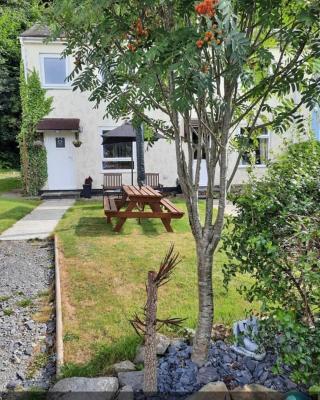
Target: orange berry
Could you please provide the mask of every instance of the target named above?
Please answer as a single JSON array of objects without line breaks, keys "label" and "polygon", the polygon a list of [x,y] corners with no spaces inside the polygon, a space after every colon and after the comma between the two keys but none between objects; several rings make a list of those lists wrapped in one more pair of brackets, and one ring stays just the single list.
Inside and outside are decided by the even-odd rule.
[{"label": "orange berry", "polygon": [[200,40],[197,40],[196,44],[198,48],[202,48],[204,44],[204,41],[202,39],[198,39]]}]

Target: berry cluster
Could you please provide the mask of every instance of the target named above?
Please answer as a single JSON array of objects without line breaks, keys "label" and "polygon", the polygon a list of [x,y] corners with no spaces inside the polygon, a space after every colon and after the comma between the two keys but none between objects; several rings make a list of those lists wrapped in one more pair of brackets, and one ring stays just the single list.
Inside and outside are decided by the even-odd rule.
[{"label": "berry cluster", "polygon": [[203,1],[195,6],[195,10],[198,14],[203,16],[207,16],[211,18],[216,14],[216,12],[215,8],[219,1],[220,0],[203,0]]},{"label": "berry cluster", "polygon": [[129,39],[130,38],[135,38],[135,40],[134,40],[127,45],[128,49],[132,52],[135,52],[140,45],[142,44],[142,40],[143,38],[147,38],[149,34],[147,29],[144,28],[143,25],[141,18],[138,18],[137,22],[134,25],[133,29],[134,33],[130,35],[128,34]]},{"label": "berry cluster", "polygon": [[148,30],[143,28],[143,24],[141,18],[138,18],[136,25],[136,32],[137,36],[142,36],[147,37],[148,35]]},{"label": "berry cluster", "polygon": [[196,41],[196,44],[199,49],[203,47],[205,44],[209,44],[212,42],[210,41],[215,41],[216,44],[219,45],[223,42],[222,41],[220,37],[222,34],[222,32],[220,31],[216,31],[216,25],[213,25],[213,29],[215,30],[215,33],[208,31],[204,34],[204,38],[201,38]]}]

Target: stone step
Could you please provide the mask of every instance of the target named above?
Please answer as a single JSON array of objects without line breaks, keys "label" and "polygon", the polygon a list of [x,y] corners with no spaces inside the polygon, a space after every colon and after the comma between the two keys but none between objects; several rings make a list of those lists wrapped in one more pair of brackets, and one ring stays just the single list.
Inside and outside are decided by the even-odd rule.
[{"label": "stone step", "polygon": [[41,198],[42,200],[57,199],[79,199],[81,191],[79,190],[75,191],[46,191],[41,194]]}]

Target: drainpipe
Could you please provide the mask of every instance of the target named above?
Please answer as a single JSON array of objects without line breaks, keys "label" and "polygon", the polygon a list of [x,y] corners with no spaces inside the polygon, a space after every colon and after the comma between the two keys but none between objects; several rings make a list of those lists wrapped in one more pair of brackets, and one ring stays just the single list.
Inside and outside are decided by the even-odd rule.
[{"label": "drainpipe", "polygon": [[145,179],[145,173],[144,152],[144,134],[142,125],[140,125],[140,126],[136,128],[136,143],[137,163],[137,182],[139,186],[140,186],[144,185]]}]

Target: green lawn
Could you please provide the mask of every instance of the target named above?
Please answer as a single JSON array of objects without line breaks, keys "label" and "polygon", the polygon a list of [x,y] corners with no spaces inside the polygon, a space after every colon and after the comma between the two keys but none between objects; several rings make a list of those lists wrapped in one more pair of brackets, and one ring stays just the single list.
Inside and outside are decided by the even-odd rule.
[{"label": "green lawn", "polygon": [[27,214],[31,212],[40,202],[36,200],[12,199],[6,198],[0,198],[0,233],[1,233],[12,225]]},{"label": "green lawn", "polygon": [[[110,226],[106,224],[100,202],[91,202],[79,201],[67,212],[57,228],[57,232],[64,255],[62,271],[63,312],[64,320],[64,347],[66,364],[65,375],[94,375],[105,372],[112,363],[120,359],[132,358],[137,342],[136,336],[128,321],[135,312],[140,312],[145,300],[145,280],[149,270],[158,268],[159,263],[172,242],[182,258],[170,282],[159,290],[159,317],[176,317],[186,318],[184,325],[192,328],[196,327],[197,309],[197,293],[194,243],[189,227],[187,217],[173,222],[174,234],[168,234],[159,220],[144,220],[140,226],[136,220],[127,220],[123,230],[120,234],[113,232]],[[246,309],[252,308],[237,292],[237,287],[248,281],[248,277],[240,276],[231,284],[228,294],[224,291],[221,267],[226,258],[220,252],[216,257],[213,278],[215,294],[215,321],[230,324],[234,321],[245,316]],[[181,200],[176,200],[179,207],[185,210],[185,203]]]},{"label": "green lawn", "polygon": [[35,200],[28,200],[17,197],[15,198],[1,196],[4,193],[11,192],[15,190],[20,188],[20,179],[19,172],[15,171],[7,170],[0,170],[0,234],[1,233],[27,214],[32,211],[32,209],[40,203],[39,201]]},{"label": "green lawn", "polygon": [[13,190],[17,189],[21,187],[20,174],[18,171],[12,170],[8,170],[0,169],[0,194],[4,192],[9,192]]}]

